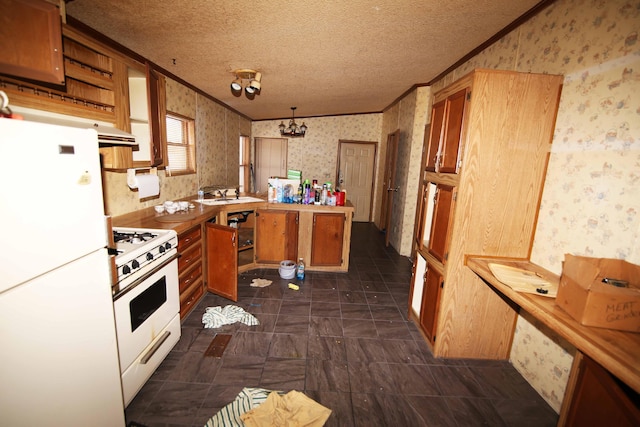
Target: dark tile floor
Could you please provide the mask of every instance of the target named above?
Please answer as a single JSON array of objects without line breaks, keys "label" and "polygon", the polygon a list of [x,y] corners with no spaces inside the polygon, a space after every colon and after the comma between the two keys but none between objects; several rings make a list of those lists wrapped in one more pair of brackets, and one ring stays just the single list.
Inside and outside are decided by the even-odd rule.
[{"label": "dark tile floor", "polygon": [[[216,329],[204,329],[200,320],[206,307],[235,304],[209,293],[184,321],[181,340],[126,410],[126,418],[149,427],[161,426],[182,427],[201,426],[222,407],[231,401],[243,387],[260,387],[282,391],[299,390],[333,410],[326,426],[520,426],[555,426],[558,416],[508,362],[434,359],[413,322],[407,320],[411,262],[391,248],[385,248],[382,234],[370,223],[354,223],[349,273],[320,273],[308,272],[298,291],[288,289],[287,284],[296,280],[281,280],[276,270],[253,270],[239,276],[239,300],[236,304],[256,316],[261,322],[260,326],[231,325]],[[204,357],[204,353],[216,333],[232,334],[232,338],[222,358]],[[248,286],[253,278],[267,278],[274,282],[267,288],[255,288]]]}]

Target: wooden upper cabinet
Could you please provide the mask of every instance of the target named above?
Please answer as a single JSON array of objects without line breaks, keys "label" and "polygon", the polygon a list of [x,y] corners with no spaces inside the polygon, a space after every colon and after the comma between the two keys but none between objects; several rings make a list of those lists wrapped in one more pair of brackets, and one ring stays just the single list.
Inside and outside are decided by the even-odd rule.
[{"label": "wooden upper cabinet", "polygon": [[279,263],[284,260],[297,261],[298,237],[298,211],[279,211],[260,209],[256,212],[255,259],[256,263],[268,263],[272,264]]},{"label": "wooden upper cabinet", "polygon": [[146,69],[148,92],[149,113],[151,148],[151,166],[164,166],[167,156],[165,152],[166,142],[166,102],[165,79],[163,75],[154,70],[147,64]]},{"label": "wooden upper cabinet", "polygon": [[463,118],[468,89],[465,88],[447,98],[446,124],[444,129],[440,153],[439,172],[448,173],[458,173],[459,157],[461,153],[462,139],[461,141]]},{"label": "wooden upper cabinet", "polygon": [[62,42],[61,20],[60,11],[57,6],[42,0],[0,0],[0,8],[2,15],[0,29],[0,43],[2,54],[0,58],[0,73],[6,74],[22,78],[61,85],[65,83]]},{"label": "wooden upper cabinet", "polygon": [[440,142],[442,138],[442,134],[444,123],[446,100],[443,100],[433,105],[430,132],[426,153],[427,159],[425,169],[428,171],[436,171],[436,168],[439,162],[439,152]]},{"label": "wooden upper cabinet", "polygon": [[310,266],[338,266],[342,265],[343,257],[343,252],[344,230],[346,218],[345,213],[313,213],[313,219],[311,257]]},{"label": "wooden upper cabinet", "polygon": [[432,109],[431,128],[426,153],[427,158],[425,171],[447,173],[457,173],[459,168],[459,157],[462,151],[462,131],[465,107],[468,95],[468,89],[465,88],[434,104]]}]

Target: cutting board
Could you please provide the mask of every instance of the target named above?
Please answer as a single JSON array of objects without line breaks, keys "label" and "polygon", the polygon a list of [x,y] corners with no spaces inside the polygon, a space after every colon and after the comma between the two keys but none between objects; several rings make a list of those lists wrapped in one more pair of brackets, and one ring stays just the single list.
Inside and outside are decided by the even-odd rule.
[{"label": "cutting board", "polygon": [[556,298],[557,292],[557,286],[551,283],[536,273],[532,271],[495,263],[489,263],[488,266],[492,273],[498,280],[516,291],[521,292],[530,293],[543,296]]}]

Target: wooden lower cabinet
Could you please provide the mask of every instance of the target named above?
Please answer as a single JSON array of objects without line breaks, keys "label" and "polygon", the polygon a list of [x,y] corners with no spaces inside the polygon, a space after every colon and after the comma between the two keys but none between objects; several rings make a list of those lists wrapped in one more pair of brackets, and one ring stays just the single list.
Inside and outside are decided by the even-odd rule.
[{"label": "wooden lower cabinet", "polygon": [[343,263],[343,251],[344,231],[346,218],[344,213],[313,213],[313,220],[310,266],[341,266]]},{"label": "wooden lower cabinet", "polygon": [[233,301],[237,301],[237,288],[238,258],[237,243],[238,233],[236,228],[209,222],[205,224],[206,230],[207,288],[210,292],[224,297]]},{"label": "wooden lower cabinet", "polygon": [[202,270],[203,272],[202,259],[203,242],[201,226],[199,225],[178,235],[178,251],[181,255],[178,261],[179,284],[180,316],[182,319],[191,311],[204,292]]},{"label": "wooden lower cabinet", "polygon": [[572,389],[568,388],[566,400],[570,398],[565,417],[562,413],[560,426],[602,426],[635,427],[640,425],[640,396],[634,391],[611,374],[605,369],[587,356],[578,353],[574,362],[578,364],[577,378]]},{"label": "wooden lower cabinet", "polygon": [[427,268],[422,279],[423,281],[422,301],[419,320],[423,333],[430,342],[434,343],[436,339],[436,332],[440,299],[440,292],[443,286],[443,275],[439,272],[431,265],[427,263]]},{"label": "wooden lower cabinet", "polygon": [[259,209],[256,213],[255,248],[255,263],[278,264],[284,260],[291,260],[296,261],[298,252],[298,219],[299,215],[297,211],[287,211]]}]

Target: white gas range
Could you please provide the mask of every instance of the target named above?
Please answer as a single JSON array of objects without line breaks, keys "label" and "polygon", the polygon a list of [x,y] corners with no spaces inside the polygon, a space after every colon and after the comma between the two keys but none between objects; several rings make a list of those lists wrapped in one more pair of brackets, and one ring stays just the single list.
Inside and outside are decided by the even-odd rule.
[{"label": "white gas range", "polygon": [[180,338],[179,289],[177,262],[178,255],[177,248],[178,241],[176,232],[171,230],[123,228],[114,226],[113,233],[117,253],[115,259],[117,270],[118,282],[112,287],[120,364],[125,405],[128,405]]}]

